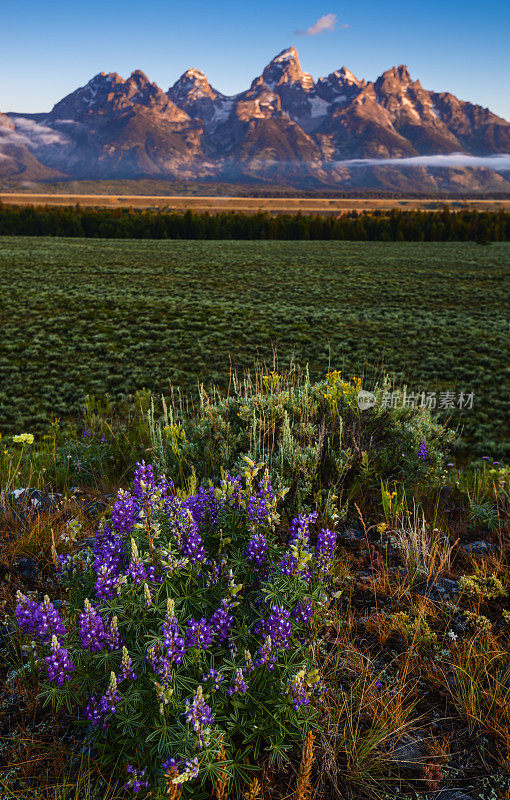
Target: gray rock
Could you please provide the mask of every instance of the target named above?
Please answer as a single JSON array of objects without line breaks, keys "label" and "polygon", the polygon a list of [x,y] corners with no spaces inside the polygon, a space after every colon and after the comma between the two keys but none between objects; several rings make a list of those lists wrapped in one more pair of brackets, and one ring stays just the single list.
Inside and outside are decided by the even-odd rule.
[{"label": "gray rock", "polygon": [[338,532],[337,539],[341,544],[354,546],[355,547],[359,547],[363,542],[375,540],[379,536],[371,532],[365,533],[364,530],[351,528]]},{"label": "gray rock", "polygon": [[39,513],[49,510],[58,506],[64,497],[58,493],[47,493],[32,487],[26,487],[12,491],[10,497],[11,507],[18,512]]},{"label": "gray rock", "polygon": [[422,765],[427,762],[428,750],[425,742],[427,735],[425,731],[417,730],[412,732],[404,733],[400,738],[390,741],[390,758],[402,771],[413,772],[419,772]]},{"label": "gray rock", "polygon": [[459,594],[459,584],[457,581],[448,579],[443,577],[439,577],[430,583],[424,582],[417,584],[416,591],[420,594],[437,602],[446,602],[455,598],[455,596]]},{"label": "gray rock", "polygon": [[447,788],[443,789],[440,789],[434,792],[427,794],[427,800],[475,800],[474,796],[467,793],[462,789],[458,788]]},{"label": "gray rock", "polygon": [[493,543],[486,541],[482,540],[478,540],[473,542],[468,543],[462,546],[462,550],[471,555],[480,556],[489,556],[497,552],[497,547]]},{"label": "gray rock", "polygon": [[20,576],[25,580],[33,580],[37,579],[39,573],[37,561],[27,557],[23,557],[18,560],[16,564],[16,568]]}]

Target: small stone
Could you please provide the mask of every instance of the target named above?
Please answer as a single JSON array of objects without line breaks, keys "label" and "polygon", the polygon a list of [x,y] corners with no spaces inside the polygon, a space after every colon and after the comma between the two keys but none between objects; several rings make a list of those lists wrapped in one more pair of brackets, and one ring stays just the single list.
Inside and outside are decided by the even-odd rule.
[{"label": "small stone", "polygon": [[440,789],[427,795],[427,800],[474,800],[474,797],[463,790],[458,788],[448,788]]},{"label": "small stone", "polygon": [[462,550],[471,555],[482,556],[488,556],[492,555],[497,552],[497,547],[493,543],[486,541],[482,540],[478,540],[473,542],[468,543],[462,546]]},{"label": "small stone", "polygon": [[437,577],[432,583],[422,582],[416,586],[416,591],[420,594],[438,602],[445,602],[451,600],[457,595],[459,594],[459,584],[457,581],[441,577]]},{"label": "small stone", "polygon": [[35,580],[38,576],[38,566],[36,561],[27,557],[18,559],[16,566],[18,572],[21,577],[26,580]]},{"label": "small stone", "polygon": [[392,761],[402,770],[410,772],[420,772],[422,764],[426,762],[428,751],[425,742],[427,735],[425,731],[419,730],[403,734],[399,739],[393,740],[390,744],[390,756]]},{"label": "small stone", "polygon": [[38,513],[49,510],[57,506],[62,501],[62,495],[58,493],[46,493],[33,487],[26,487],[12,491],[10,497],[11,505],[17,512]]}]

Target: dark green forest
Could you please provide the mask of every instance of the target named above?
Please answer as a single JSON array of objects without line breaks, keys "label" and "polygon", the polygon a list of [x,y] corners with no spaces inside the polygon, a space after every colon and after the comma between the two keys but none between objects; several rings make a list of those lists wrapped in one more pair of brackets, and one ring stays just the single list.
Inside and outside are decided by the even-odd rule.
[{"label": "dark green forest", "polygon": [[0,235],[106,238],[164,239],[308,240],[393,241],[475,241],[481,243],[510,240],[510,212],[461,211],[451,212],[446,206],[440,211],[399,210],[360,212],[354,211],[340,215],[311,215],[226,212],[217,214],[124,209],[83,208],[79,206],[59,207],[12,207],[0,204]]}]

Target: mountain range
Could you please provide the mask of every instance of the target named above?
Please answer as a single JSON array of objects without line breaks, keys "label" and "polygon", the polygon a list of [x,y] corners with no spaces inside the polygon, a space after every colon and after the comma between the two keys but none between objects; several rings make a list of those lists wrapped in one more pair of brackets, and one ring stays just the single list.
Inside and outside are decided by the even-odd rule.
[{"label": "mountain range", "polygon": [[345,66],[317,80],[302,70],[296,50],[292,46],[275,57],[245,92],[227,97],[212,87],[203,72],[190,68],[165,92],[137,69],[126,80],[115,73],[99,73],[86,84],[59,101],[48,114],[0,113],[0,180],[15,183],[77,179],[163,178],[196,181],[216,181],[317,188],[375,187],[403,191],[510,191],[510,149],[510,123],[484,107],[460,100],[450,93],[429,91],[412,79],[406,66],[392,67],[373,82],[356,78]]}]

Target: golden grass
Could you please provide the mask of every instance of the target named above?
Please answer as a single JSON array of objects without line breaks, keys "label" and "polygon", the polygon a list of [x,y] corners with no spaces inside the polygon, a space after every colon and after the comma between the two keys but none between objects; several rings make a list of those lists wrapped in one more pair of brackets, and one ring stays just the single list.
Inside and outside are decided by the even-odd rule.
[{"label": "golden grass", "polygon": [[20,193],[0,193],[0,202],[10,205],[54,206],[72,205],[79,204],[85,207],[91,207],[151,209],[209,211],[237,211],[251,213],[262,211],[273,213],[339,213],[351,211],[405,209],[440,210],[442,206],[454,204],[454,209],[505,210],[510,209],[510,200],[502,199],[487,200],[474,198],[458,200],[438,200],[434,198],[417,199],[336,198],[224,197],[168,195],[121,195]]}]

